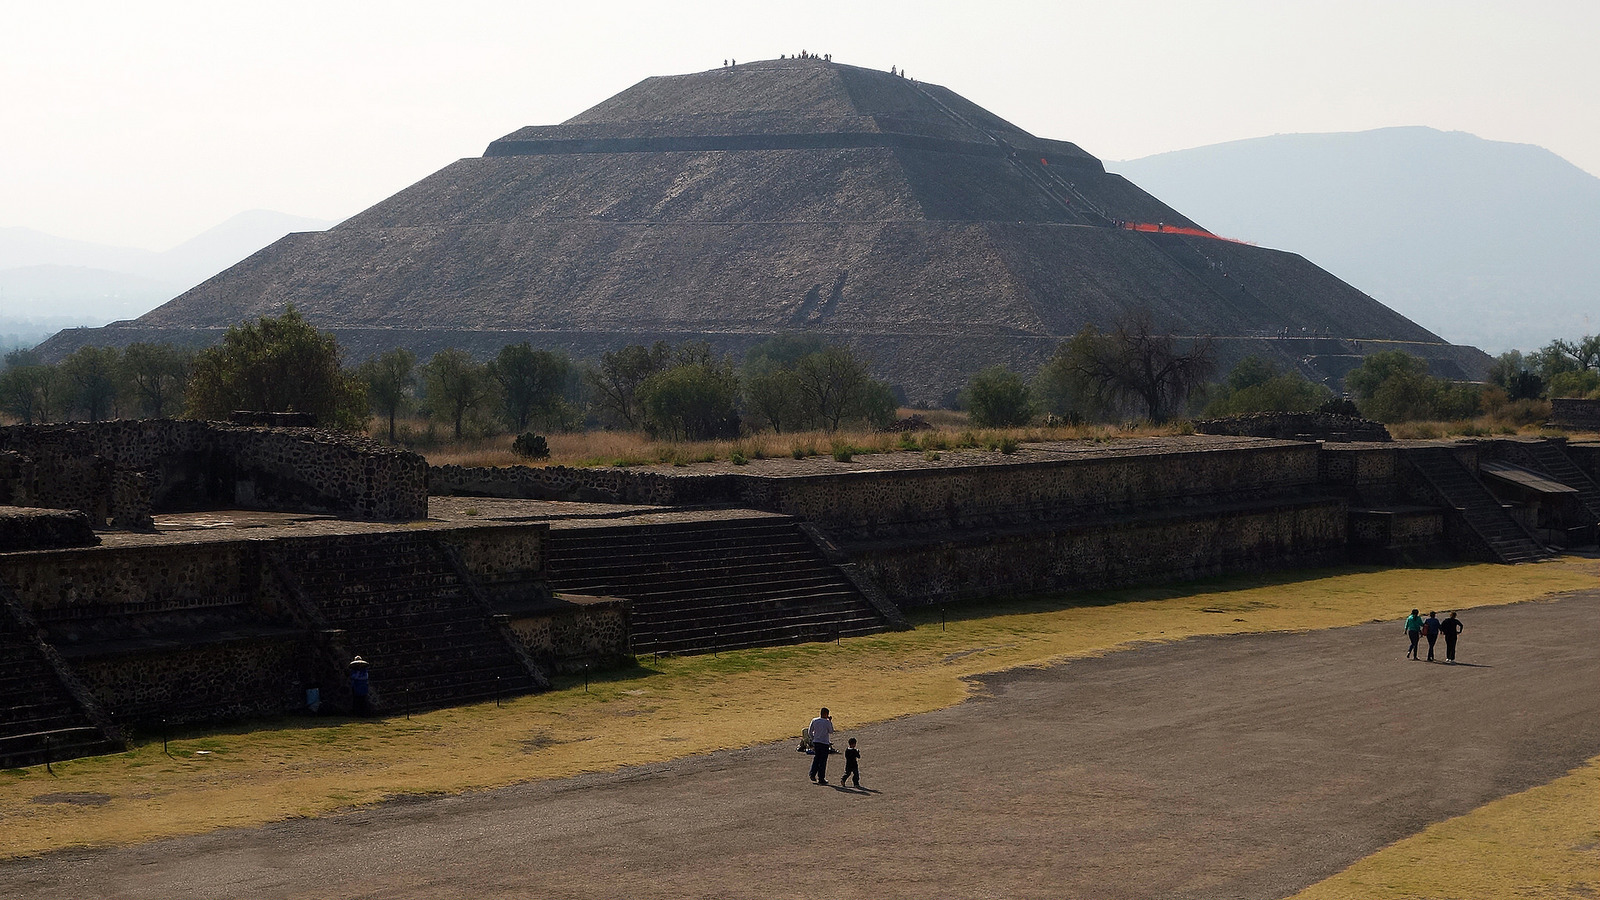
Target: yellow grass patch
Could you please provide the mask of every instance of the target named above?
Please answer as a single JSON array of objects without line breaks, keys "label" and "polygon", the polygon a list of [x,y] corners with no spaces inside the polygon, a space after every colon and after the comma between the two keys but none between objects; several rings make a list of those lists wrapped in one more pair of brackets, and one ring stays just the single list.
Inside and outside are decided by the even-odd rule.
[{"label": "yellow grass patch", "polygon": [[1600,897],[1600,756],[1570,774],[1548,784],[1493,801],[1465,815],[1439,823],[1362,860],[1342,872],[1295,895],[1291,900],[1400,900],[1425,897],[1480,900]]},{"label": "yellow grass patch", "polygon": [[[820,702],[835,708],[842,729],[954,705],[970,694],[971,675],[1104,653],[1138,642],[1220,634],[1326,628],[1401,617],[1412,607],[1467,607],[1520,601],[1595,585],[1600,560],[1566,558],[1516,567],[1482,564],[1402,569],[1345,568],[955,608],[943,627],[938,610],[922,613],[916,630],[820,644],[642,661],[641,668],[609,673],[586,690],[580,680],[544,694],[405,717],[369,721],[305,720],[183,736],[171,742],[169,758],[157,738],[123,754],[62,763],[53,778],[41,767],[0,773],[0,855],[24,855],[62,847],[122,843],[312,815],[396,797],[457,792],[598,771],[796,736]],[[820,695],[818,674],[825,671],[851,672]]]}]

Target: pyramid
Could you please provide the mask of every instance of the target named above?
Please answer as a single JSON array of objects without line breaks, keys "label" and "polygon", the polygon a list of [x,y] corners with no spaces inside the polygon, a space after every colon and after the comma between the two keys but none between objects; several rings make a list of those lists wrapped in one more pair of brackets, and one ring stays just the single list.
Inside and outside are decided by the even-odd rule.
[{"label": "pyramid", "polygon": [[1035,137],[945,88],[892,74],[815,59],[784,59],[647,79],[560,125],[523,127],[325,232],[292,234],[136,320],[61,333],[43,348],[57,356],[85,343],[125,345],[134,341],[214,342],[228,326],[294,306],[313,323],[336,334],[352,361],[400,345],[423,356],[453,345],[484,356],[522,340],[585,358],[634,342],[704,340],[735,355],[776,333],[812,333],[853,346],[911,402],[948,400],[973,372],[998,362],[1029,373],[1064,339],[1089,324],[1104,328],[1141,311],[1174,335],[1211,335],[1223,365],[1253,352],[1333,381],[1373,350],[1399,348],[1427,358],[1438,375],[1476,377],[1489,363],[1482,351],[1449,343],[1297,255],[1220,239],[1118,175],[1074,144]]}]

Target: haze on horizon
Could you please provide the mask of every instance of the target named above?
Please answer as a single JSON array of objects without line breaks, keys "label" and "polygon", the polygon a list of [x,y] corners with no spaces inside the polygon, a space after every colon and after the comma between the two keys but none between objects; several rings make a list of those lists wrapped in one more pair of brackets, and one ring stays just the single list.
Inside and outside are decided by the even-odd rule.
[{"label": "haze on horizon", "polygon": [[821,3],[781,11],[725,2],[614,3],[603,6],[397,2],[381,9],[291,0],[269,7],[229,8],[168,0],[136,5],[71,1],[14,9],[0,38],[0,77],[11,87],[5,104],[6,138],[0,145],[0,226],[24,226],[64,237],[163,251],[243,210],[262,208],[332,220],[343,219],[522,125],[559,122],[646,77],[714,68],[730,57],[753,60],[806,49],[866,68],[900,66],[919,79],[944,84],[1040,136],[1072,141],[1105,160],[1116,160],[1274,133],[1356,131],[1394,125],[1422,125],[1546,147],[1592,173],[1600,172],[1600,86],[1589,75],[1590,41],[1600,30],[1600,6],[1579,0],[1304,4],[1268,2],[1022,2],[983,10],[956,2]]}]

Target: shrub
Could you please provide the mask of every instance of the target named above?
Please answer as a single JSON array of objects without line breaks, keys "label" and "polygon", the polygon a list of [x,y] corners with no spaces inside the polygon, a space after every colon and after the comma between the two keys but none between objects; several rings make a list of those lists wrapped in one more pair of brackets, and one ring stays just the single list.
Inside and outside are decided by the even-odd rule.
[{"label": "shrub", "polygon": [[526,432],[517,436],[512,445],[513,452],[519,456],[530,459],[550,459],[551,453],[547,439],[542,435]]}]

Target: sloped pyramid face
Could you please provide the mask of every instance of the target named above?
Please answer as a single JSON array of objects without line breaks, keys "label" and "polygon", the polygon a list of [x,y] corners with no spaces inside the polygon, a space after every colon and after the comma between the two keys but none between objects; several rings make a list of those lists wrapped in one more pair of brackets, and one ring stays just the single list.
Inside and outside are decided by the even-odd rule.
[{"label": "sloped pyramid face", "polygon": [[1037,138],[944,88],[876,71],[804,58],[769,61],[687,75],[650,78],[560,125],[524,128],[492,143],[483,157],[461,160],[326,232],[291,235],[135,321],[55,337],[47,350],[63,353],[79,344],[164,340],[210,343],[229,325],[294,306],[318,326],[335,332],[353,360],[399,345],[426,355],[452,345],[484,355],[521,340],[587,357],[629,343],[702,339],[734,353],[777,333],[812,332],[856,346],[913,401],[944,399],[974,371],[999,362],[1029,373],[1064,339],[1088,324],[1105,327],[1142,310],[1175,334],[1216,336],[1223,363],[1256,352],[1336,378],[1371,350],[1399,346],[1429,358],[1441,375],[1471,375],[1488,364],[1481,351],[1451,345],[1296,255],[1208,237],[1196,225],[1069,143]]}]

